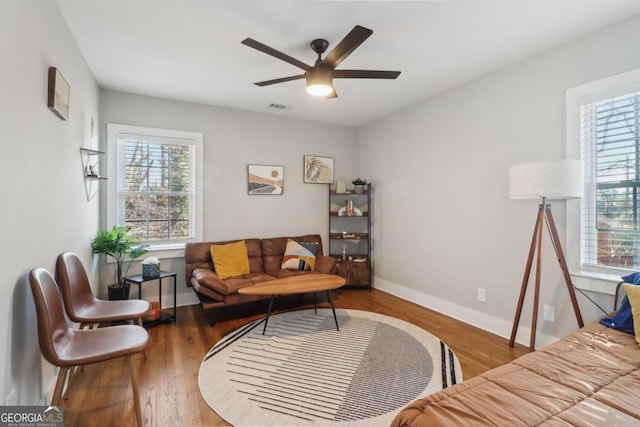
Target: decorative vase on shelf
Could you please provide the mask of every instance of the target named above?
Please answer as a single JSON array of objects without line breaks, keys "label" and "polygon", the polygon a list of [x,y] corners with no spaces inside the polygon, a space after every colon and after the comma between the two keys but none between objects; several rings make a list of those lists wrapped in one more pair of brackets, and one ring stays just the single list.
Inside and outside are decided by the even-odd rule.
[{"label": "decorative vase on shelf", "polygon": [[354,192],[357,194],[362,194],[362,193],[364,189],[367,184],[367,181],[362,179],[358,178],[353,180],[352,183],[354,186]]}]

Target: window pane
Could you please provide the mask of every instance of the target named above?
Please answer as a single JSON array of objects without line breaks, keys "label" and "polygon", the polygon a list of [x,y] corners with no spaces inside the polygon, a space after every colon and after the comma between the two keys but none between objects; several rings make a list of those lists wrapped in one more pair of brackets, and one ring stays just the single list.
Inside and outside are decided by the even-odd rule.
[{"label": "window pane", "polygon": [[195,236],[194,213],[192,207],[194,203],[195,173],[195,146],[181,143],[172,143],[154,141],[152,137],[146,140],[142,137],[118,138],[118,149],[123,151],[122,163],[118,179],[123,176],[123,183],[118,185],[122,194],[118,199],[122,205],[118,211],[123,212],[122,223],[130,227],[133,234],[148,242],[173,240],[184,241]]},{"label": "window pane", "polygon": [[147,216],[147,197],[143,195],[125,194],[124,198],[125,206],[125,217],[129,220],[136,220],[138,221],[145,220]]},{"label": "window pane", "polygon": [[639,264],[640,243],[638,236],[640,229],[638,210],[640,205],[639,195],[640,179],[640,139],[638,133],[640,121],[640,94],[632,94],[626,96],[581,106],[581,134],[582,156],[587,162],[586,186],[588,190],[586,196],[581,203],[581,245],[582,263],[627,268],[637,268]]},{"label": "window pane", "polygon": [[170,231],[173,238],[187,238],[189,235],[189,226],[188,221],[184,220],[175,220],[170,222]]}]

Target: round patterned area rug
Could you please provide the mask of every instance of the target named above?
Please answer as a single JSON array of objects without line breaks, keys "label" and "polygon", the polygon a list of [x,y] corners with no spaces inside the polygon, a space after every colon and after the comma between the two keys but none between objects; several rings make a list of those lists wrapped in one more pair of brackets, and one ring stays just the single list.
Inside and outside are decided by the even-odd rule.
[{"label": "round patterned area rug", "polygon": [[340,330],[336,329],[331,309],[319,309],[316,315],[313,310],[294,311],[270,316],[266,332],[262,336],[264,319],[251,322],[225,337],[213,347],[203,359],[199,373],[199,388],[206,402],[226,421],[237,426],[388,426],[398,411],[411,402],[462,380],[462,374],[458,359],[445,343],[423,329],[402,320],[366,311],[336,309]]}]

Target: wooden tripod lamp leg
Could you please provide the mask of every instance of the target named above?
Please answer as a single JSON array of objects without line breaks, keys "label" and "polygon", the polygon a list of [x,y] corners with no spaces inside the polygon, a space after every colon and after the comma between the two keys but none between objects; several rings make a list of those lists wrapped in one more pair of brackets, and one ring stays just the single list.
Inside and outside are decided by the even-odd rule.
[{"label": "wooden tripod lamp leg", "polygon": [[535,339],[537,327],[537,323],[539,300],[540,287],[541,273],[542,251],[543,228],[542,225],[545,219],[545,211],[542,210],[540,225],[538,228],[537,253],[536,272],[532,317],[530,341],[530,345],[529,347],[530,351],[535,351]]},{"label": "wooden tripod lamp leg", "polygon": [[509,343],[509,347],[513,347],[515,343],[515,339],[523,305],[535,253],[537,252],[536,274],[534,294],[533,310],[530,341],[530,350],[535,351],[535,338],[537,326],[541,271],[541,259],[543,232],[543,225],[546,225],[550,232],[551,238],[564,278],[567,289],[569,294],[579,327],[583,327],[584,323],[581,314],[567,265],[551,210],[550,206],[545,203],[543,198],[543,202],[539,207],[539,209],[523,280],[510,339]]},{"label": "wooden tripod lamp leg", "polygon": [[517,306],[509,344],[509,347],[513,347],[514,345],[523,305],[529,280],[534,257],[541,228],[541,224],[543,223],[543,216],[544,212],[541,207],[538,212],[531,242],[523,279],[519,298]]},{"label": "wooden tripod lamp leg", "polygon": [[550,206],[548,204],[546,215],[552,240],[561,269],[562,270],[565,282],[572,304],[577,322],[581,329],[584,325],[583,320],[577,300],[564,254],[561,245],[551,210]]}]

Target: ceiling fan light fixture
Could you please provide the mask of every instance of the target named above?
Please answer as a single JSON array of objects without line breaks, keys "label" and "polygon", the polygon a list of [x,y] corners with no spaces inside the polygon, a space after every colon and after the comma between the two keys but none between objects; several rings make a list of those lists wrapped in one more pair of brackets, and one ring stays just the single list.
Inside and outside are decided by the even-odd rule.
[{"label": "ceiling fan light fixture", "polygon": [[334,90],[332,83],[331,71],[323,68],[318,67],[306,73],[306,91],[313,96],[323,97],[331,94]]},{"label": "ceiling fan light fixture", "polygon": [[308,83],[306,88],[306,92],[314,96],[323,97],[331,94],[334,90],[332,86],[328,84],[324,83]]}]

